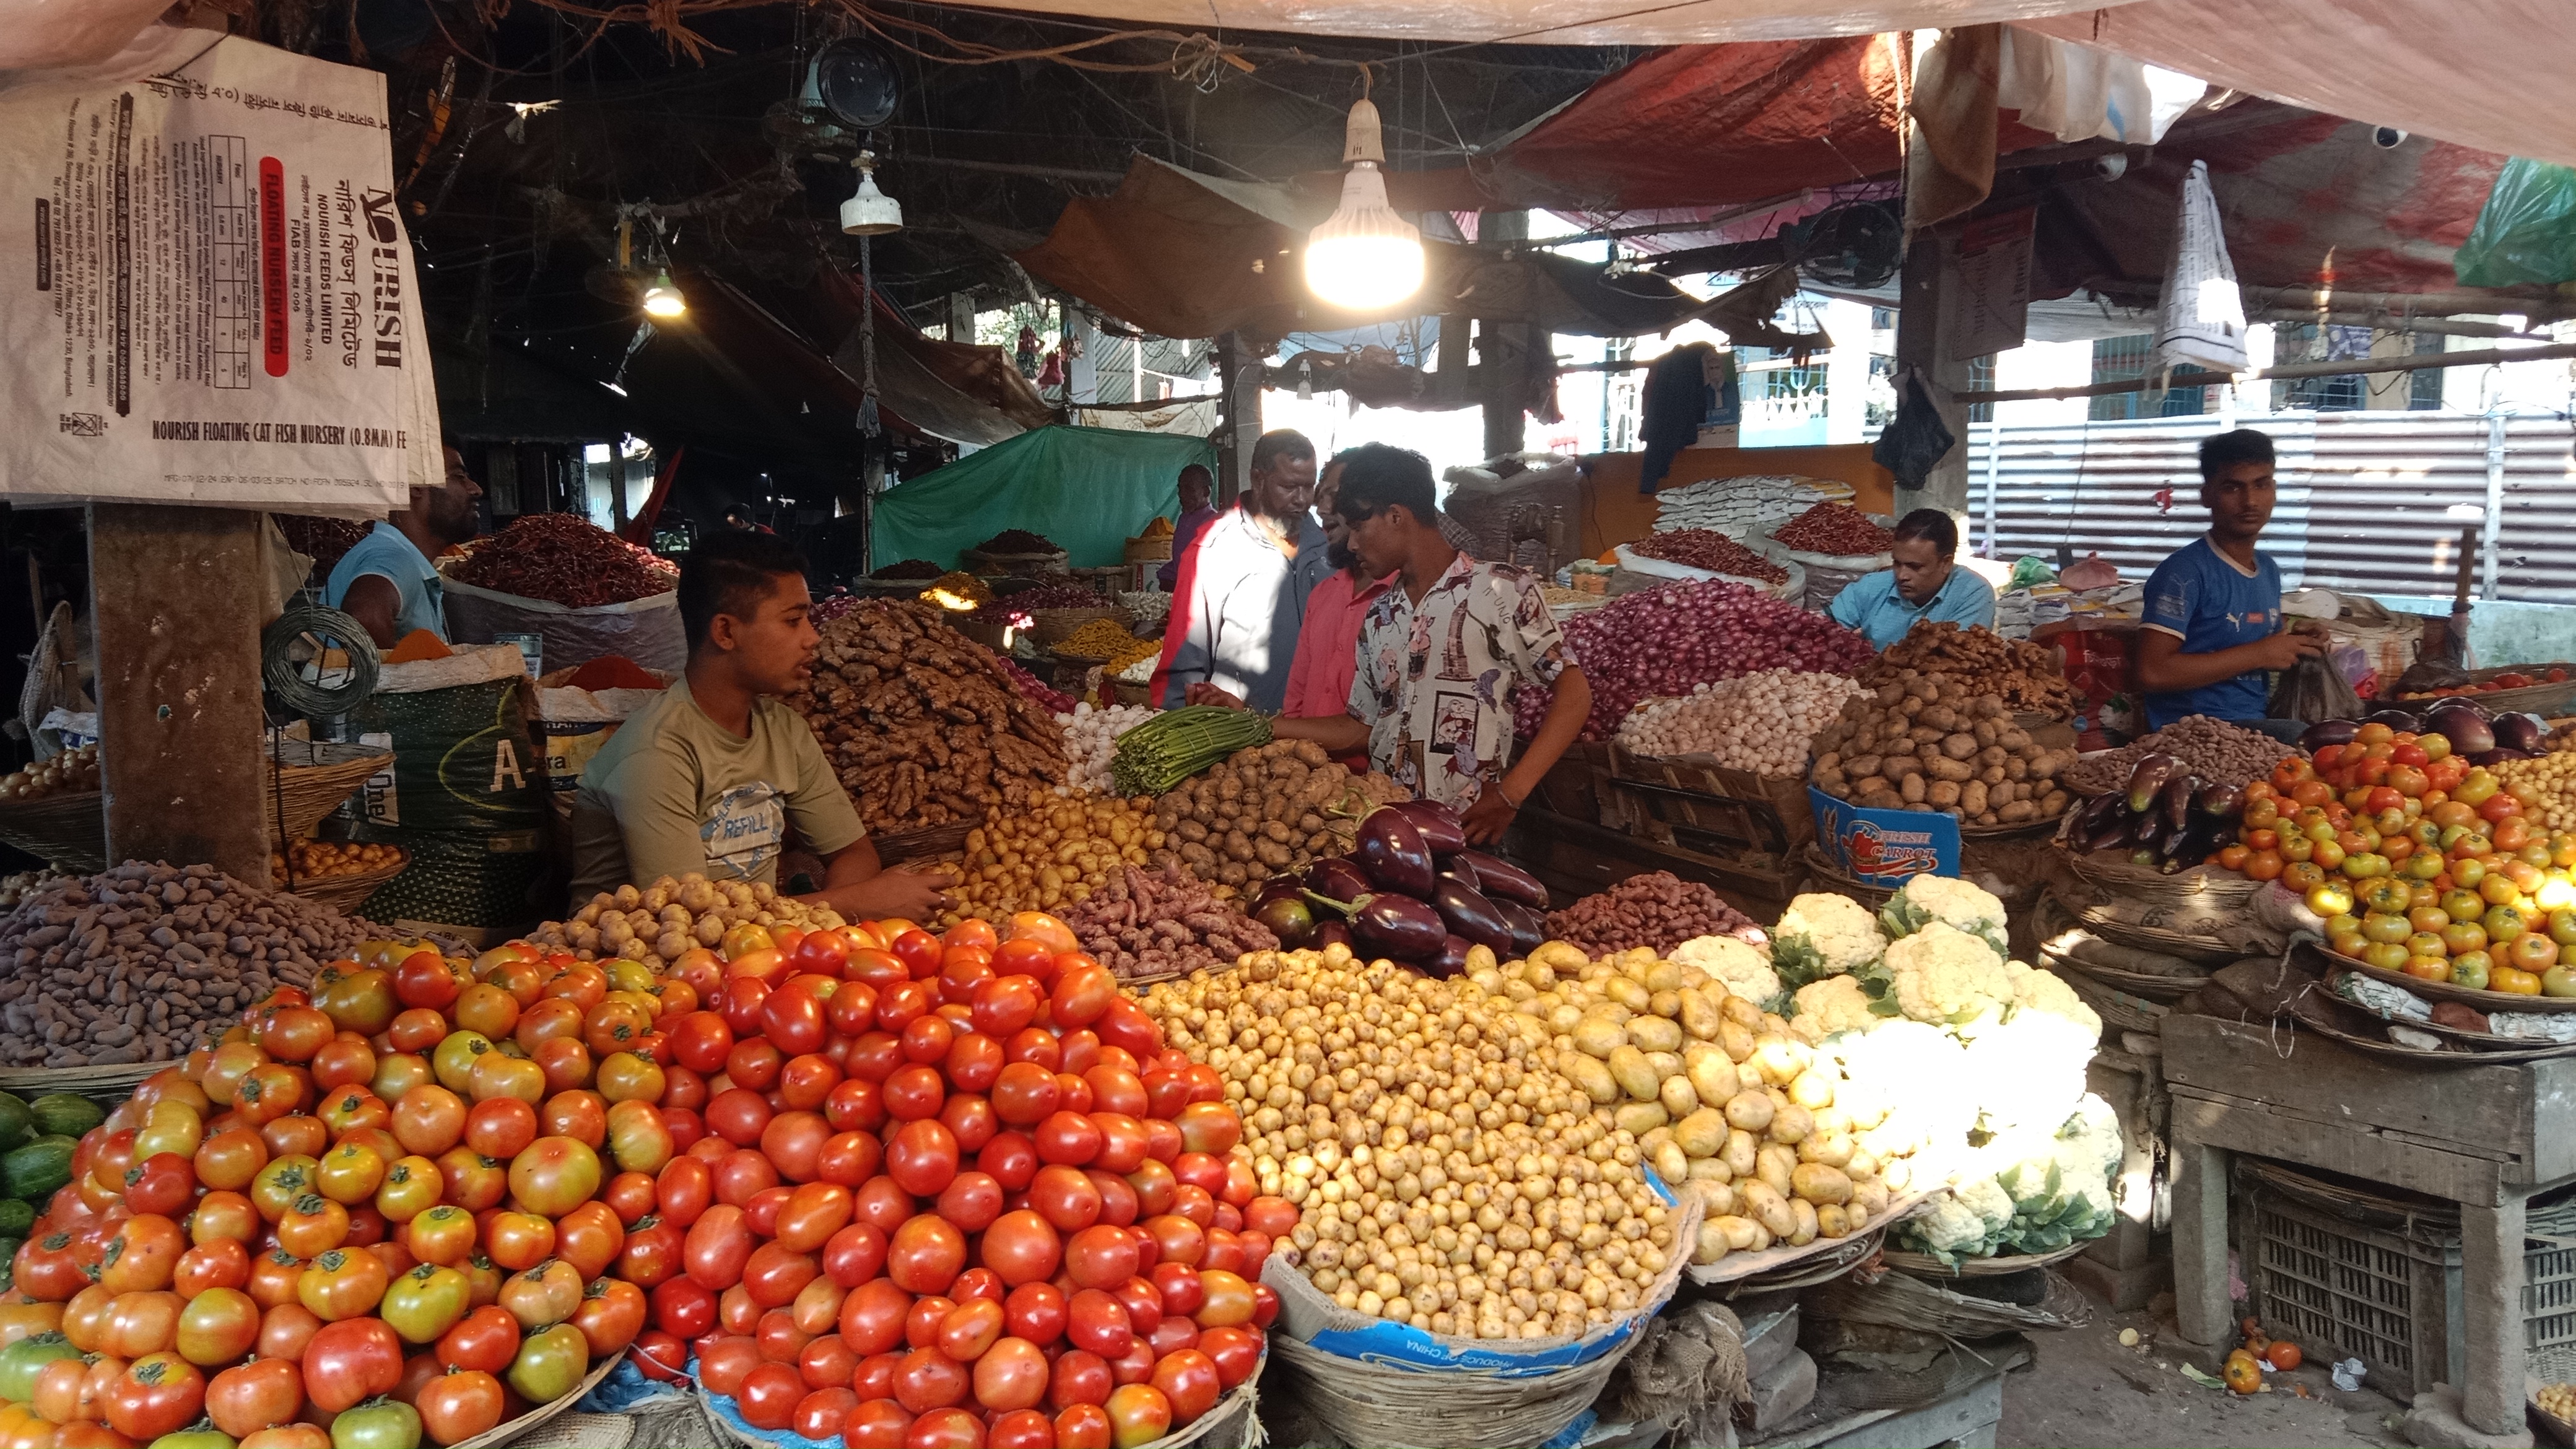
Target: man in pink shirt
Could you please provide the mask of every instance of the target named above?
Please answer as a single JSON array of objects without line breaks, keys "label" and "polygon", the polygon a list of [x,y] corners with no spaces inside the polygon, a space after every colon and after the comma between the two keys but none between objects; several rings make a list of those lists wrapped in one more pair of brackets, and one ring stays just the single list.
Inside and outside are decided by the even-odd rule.
[{"label": "man in pink shirt", "polygon": [[1358,635],[1371,603],[1392,584],[1393,577],[1371,580],[1349,544],[1347,527],[1337,512],[1336,503],[1345,454],[1333,458],[1318,481],[1314,503],[1328,543],[1328,559],[1334,568],[1311,592],[1292,665],[1282,713],[1289,717],[1327,715],[1345,706],[1355,674]]}]

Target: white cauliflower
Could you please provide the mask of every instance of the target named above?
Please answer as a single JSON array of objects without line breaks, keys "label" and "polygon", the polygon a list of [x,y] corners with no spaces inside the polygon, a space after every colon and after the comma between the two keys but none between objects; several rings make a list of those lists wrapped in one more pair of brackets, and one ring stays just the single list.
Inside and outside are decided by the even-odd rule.
[{"label": "white cauliflower", "polygon": [[1881,910],[1878,917],[1891,937],[1906,937],[1937,921],[1984,939],[2000,957],[2010,952],[2005,908],[1997,897],[1971,882],[1952,878],[1919,874],[1909,879]]},{"label": "white cauliflower", "polygon": [[2053,1132],[2085,1093],[2087,1067],[2098,1045],[2098,1033],[2064,1017],[2038,1010],[2016,1010],[2008,1021],[1978,1024],[1957,1074],[1960,1088],[1979,1104],[1981,1126],[1990,1132],[2024,1127]]},{"label": "white cauliflower", "polygon": [[2064,980],[2053,973],[2013,959],[2005,964],[2011,978],[2016,1014],[2028,1010],[2061,1017],[2086,1029],[2090,1038],[2098,1042],[2103,1025],[2100,1017]]},{"label": "white cauliflower", "polygon": [[1782,995],[1782,981],[1761,949],[1731,936],[1702,936],[1685,942],[1668,956],[1672,962],[1701,969],[1730,994],[1747,999],[1768,1011]]},{"label": "white cauliflower", "polygon": [[1867,1032],[1892,1019],[1874,1012],[1872,999],[1867,996],[1856,979],[1848,975],[1833,975],[1811,982],[1796,991],[1790,1025],[1801,1039],[1815,1045],[1835,1033],[1847,1031]]},{"label": "white cauliflower", "polygon": [[1794,897],[1772,931],[1772,962],[1785,979],[1798,986],[1822,978],[1850,973],[1880,959],[1886,944],[1877,919],[1868,909],[1844,895],[1811,892]]},{"label": "white cauliflower", "polygon": [[1894,982],[1895,997],[1905,1017],[1929,1023],[1971,1027],[2002,1016],[2015,998],[2012,981],[2001,956],[1986,940],[1936,920],[1888,946],[1884,960]]}]

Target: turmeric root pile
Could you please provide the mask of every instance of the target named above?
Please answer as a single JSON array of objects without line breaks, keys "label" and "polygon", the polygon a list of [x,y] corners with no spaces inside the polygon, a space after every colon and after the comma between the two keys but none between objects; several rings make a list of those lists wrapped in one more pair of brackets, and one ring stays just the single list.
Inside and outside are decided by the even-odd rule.
[{"label": "turmeric root pile", "polygon": [[1408,793],[1380,772],[1354,776],[1312,741],[1281,741],[1243,750],[1156,800],[1156,825],[1168,838],[1151,858],[1156,865],[1175,860],[1226,900],[1272,876],[1303,869],[1315,859],[1349,850],[1360,818],[1376,805],[1409,798]]},{"label": "turmeric root pile", "polygon": [[1046,801],[1068,773],[1060,726],[1013,685],[994,655],[944,623],[936,606],[909,600],[868,600],[826,623],[812,681],[787,700],[813,729],[827,757],[871,832],[923,828]]}]

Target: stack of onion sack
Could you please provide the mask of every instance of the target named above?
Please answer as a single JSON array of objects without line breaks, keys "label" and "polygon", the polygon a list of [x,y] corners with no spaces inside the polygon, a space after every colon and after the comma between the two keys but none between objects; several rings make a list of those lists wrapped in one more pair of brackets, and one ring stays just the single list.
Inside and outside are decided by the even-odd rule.
[{"label": "stack of onion sack", "polygon": [[936,938],[900,920],[805,935],[789,953],[754,952],[726,964],[707,1005],[671,1025],[672,1077],[704,1092],[704,1136],[659,1175],[656,1218],[629,1239],[628,1262],[651,1291],[654,1324],[638,1347],[651,1362],[677,1362],[691,1345],[704,1388],[729,1398],[751,1427],[861,1447],[913,1444],[1133,1449],[1203,1416],[1257,1367],[1278,1300],[1258,1279],[1273,1239],[1294,1229],[1298,1213],[1281,1199],[1261,1196],[1220,1076],[1164,1048],[1160,1029],[1054,917],[1025,912],[1002,934],[972,919]]},{"label": "stack of onion sack", "polygon": [[1338,942],[1366,958],[1385,958],[1443,978],[1466,970],[1469,952],[1480,945],[1498,957],[1524,955],[1546,939],[1539,911],[1547,905],[1546,887],[1525,871],[1493,856],[1469,849],[1460,820],[1447,806],[1427,801],[1404,801],[1377,807],[1361,819],[1350,854],[1316,861],[1301,874],[1272,878],[1253,896],[1252,915],[1290,950],[1324,948]]},{"label": "stack of onion sack", "polygon": [[[1609,740],[1633,707],[1652,697],[1689,695],[1694,686],[1771,668],[1853,676],[1874,659],[1867,640],[1825,617],[1746,586],[1722,580],[1705,580],[1631,592],[1564,624],[1567,655],[1584,670],[1594,699],[1581,739]],[[1516,729],[1524,737],[1535,737],[1553,690],[1526,687],[1512,693]]]},{"label": "stack of onion sack", "polygon": [[58,1328],[0,1349],[0,1396],[45,1424],[0,1425],[10,1441],[66,1445],[149,1442],[208,1417],[221,1434],[255,1446],[454,1444],[577,1390],[592,1366],[621,1353],[644,1327],[649,1302],[634,1277],[635,1244],[676,1145],[657,1103],[666,1087],[656,1016],[695,1009],[693,991],[632,961],[595,965],[512,945],[468,963],[421,950],[389,970],[342,962],[317,976],[312,993],[280,986],[215,1046],[155,1075],[76,1145],[58,1138],[57,1191],[14,1258],[14,1290],[53,1316]]}]

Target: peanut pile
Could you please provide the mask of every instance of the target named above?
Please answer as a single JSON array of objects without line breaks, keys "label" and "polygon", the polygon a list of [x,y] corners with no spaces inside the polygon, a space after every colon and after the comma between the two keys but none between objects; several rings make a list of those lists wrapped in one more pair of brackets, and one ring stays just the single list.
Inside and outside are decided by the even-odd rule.
[{"label": "peanut pile", "polygon": [[993,654],[948,626],[937,607],[915,601],[866,600],[825,625],[812,681],[787,700],[813,729],[836,773],[871,831],[898,831],[950,823],[998,809],[1035,804],[1067,777],[1061,730],[1048,713],[1016,688]]}]

